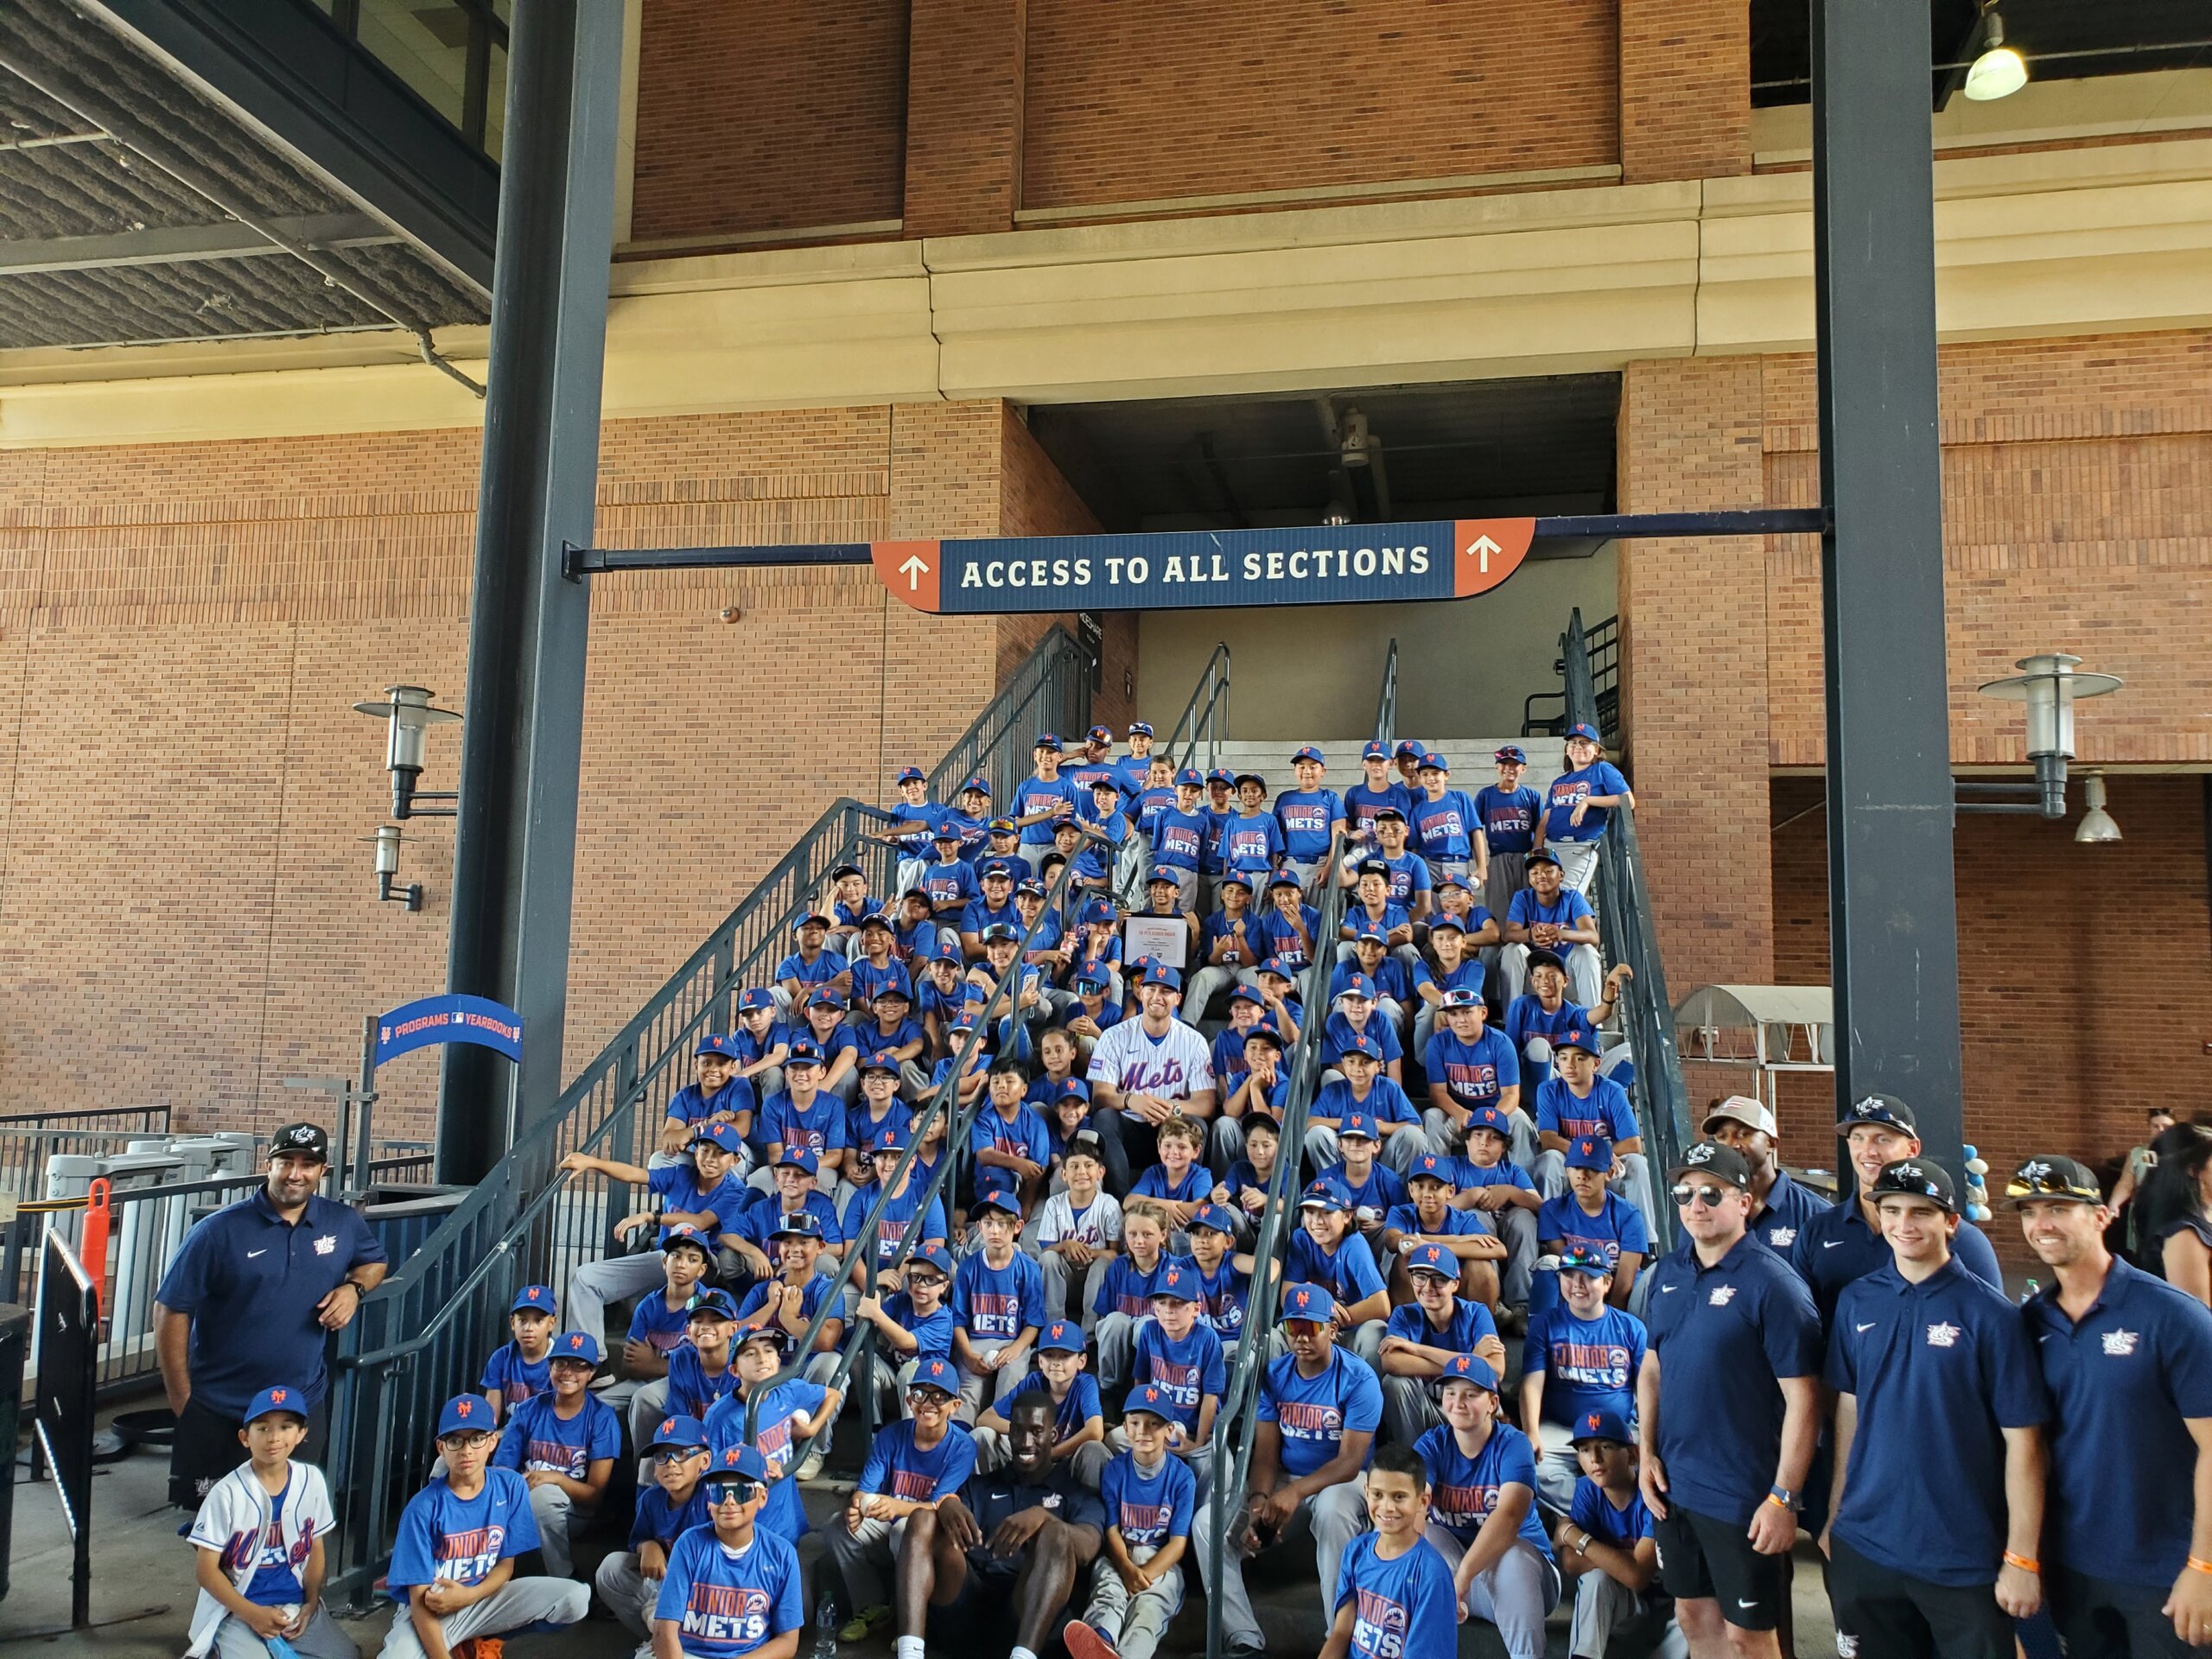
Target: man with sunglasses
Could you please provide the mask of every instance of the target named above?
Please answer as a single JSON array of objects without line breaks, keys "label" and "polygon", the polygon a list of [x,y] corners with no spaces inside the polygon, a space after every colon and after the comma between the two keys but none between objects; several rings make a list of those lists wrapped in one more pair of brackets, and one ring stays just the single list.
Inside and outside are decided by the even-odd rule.
[{"label": "man with sunglasses", "polygon": [[[895,1571],[911,1517],[957,1492],[975,1470],[976,1447],[970,1434],[952,1418],[959,1391],[959,1372],[950,1358],[931,1357],[918,1363],[906,1395],[911,1418],[888,1424],[877,1433],[859,1483],[840,1522],[825,1528],[827,1554],[842,1578],[855,1617],[841,1634],[842,1640],[860,1642],[891,1616],[888,1576]],[[898,1637],[897,1659],[922,1659],[923,1637],[918,1626]]]},{"label": "man with sunglasses", "polygon": [[1960,1220],[1950,1176],[1933,1161],[1910,1157],[1879,1170],[1871,1189],[1892,1263],[1847,1286],[1838,1300],[1827,1351],[1826,1382],[1836,1396],[1834,1486],[1821,1542],[1829,1557],[1828,1583],[1840,1648],[1900,1659],[2007,1659],[2014,1653],[2013,1619],[2031,1617],[2042,1603],[2038,1555],[2044,1510],[2043,1426],[2050,1412],[2024,1325],[2005,1295],[1965,1271],[1948,1248]]},{"label": "man with sunglasses", "polygon": [[1708,1140],[1691,1146],[1669,1176],[1685,1245],[1662,1260],[1653,1274],[1645,1312],[1649,1341],[1637,1378],[1642,1492],[1654,1518],[1662,1580],[1696,1659],[1779,1659],[1777,1628],[1788,1592],[1787,1563],[1815,1442],[1821,1354],[1819,1319],[1806,1286],[1759,1237],[1749,1232],[1751,1170],[1739,1151]]},{"label": "man with sunglasses", "polygon": [[2113,1255],[2103,1241],[2113,1217],[2091,1171],[2071,1158],[2044,1154],[2024,1162],[2005,1192],[2031,1249],[2056,1277],[2021,1310],[2052,1405],[2042,1578],[2053,1618],[2070,1653],[2171,1659],[2212,1651],[2212,1506],[2199,1496],[2212,1490],[2212,1315],[2197,1300]]},{"label": "man with sunglasses", "polygon": [[1009,1466],[971,1476],[962,1491],[910,1516],[899,1556],[898,1585],[900,1659],[918,1651],[925,1631],[940,1645],[1034,1659],[1071,1616],[1069,1601],[1101,1548],[1106,1516],[1101,1500],[1077,1475],[1073,1459],[1055,1463],[1056,1409],[1047,1392],[1033,1391],[1015,1396],[1007,1407]]},{"label": "man with sunglasses", "polygon": [[683,1534],[671,1552],[655,1613],[652,1643],[655,1659],[794,1659],[804,1618],[804,1580],[796,1551],[788,1541],[754,1524],[768,1495],[767,1471],[760,1452],[750,1446],[732,1446],[715,1457],[702,1481],[713,1523]]}]

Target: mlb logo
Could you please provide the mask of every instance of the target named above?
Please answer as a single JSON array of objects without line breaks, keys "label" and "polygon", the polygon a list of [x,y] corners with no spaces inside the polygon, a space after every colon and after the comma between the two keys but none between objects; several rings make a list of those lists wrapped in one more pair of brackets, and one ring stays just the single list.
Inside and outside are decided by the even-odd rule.
[{"label": "mlb logo", "polygon": [[2102,1334],[2102,1351],[2107,1357],[2129,1357],[2136,1352],[2139,1333],[2124,1330],[2114,1330]]},{"label": "mlb logo", "polygon": [[1737,1287],[1731,1285],[1725,1285],[1713,1287],[1709,1297],[1709,1306],[1723,1306],[1728,1304],[1736,1294]]}]

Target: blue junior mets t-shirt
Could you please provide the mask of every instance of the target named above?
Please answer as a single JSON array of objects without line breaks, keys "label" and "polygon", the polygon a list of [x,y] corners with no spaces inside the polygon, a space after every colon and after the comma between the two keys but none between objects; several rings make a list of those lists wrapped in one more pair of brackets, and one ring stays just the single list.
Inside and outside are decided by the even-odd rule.
[{"label": "blue junior mets t-shirt", "polygon": [[534,1396],[518,1408],[503,1432],[492,1459],[496,1466],[514,1471],[546,1470],[578,1480],[587,1479],[591,1461],[620,1456],[622,1427],[613,1411],[592,1394],[585,1394],[582,1408],[573,1419],[563,1420],[555,1409],[556,1395],[549,1393]]},{"label": "blue junior mets t-shirt", "polygon": [[[794,1543],[810,1529],[796,1481],[786,1478],[796,1457],[798,1441],[792,1418],[800,1412],[815,1420],[828,1392],[819,1384],[795,1379],[767,1390],[760,1399],[752,1443],[770,1465],[772,1478],[768,1500],[760,1513],[759,1524]],[[705,1420],[710,1449],[718,1463],[743,1442],[749,1402],[741,1395],[733,1394],[716,1405]]]},{"label": "blue junior mets t-shirt", "polygon": [[[1078,1371],[1071,1381],[1067,1395],[1055,1406],[1055,1443],[1064,1442],[1082,1431],[1091,1419],[1102,1415],[1103,1407],[1096,1377],[1087,1371]],[[1049,1396],[1051,1384],[1042,1373],[1033,1370],[1021,1379],[1000,1410],[1000,1415],[1010,1417],[1014,1402],[1025,1395],[1041,1392]]]},{"label": "blue junior mets t-shirt", "polygon": [[654,1611],[655,1618],[677,1622],[680,1649],[692,1659],[740,1659],[804,1624],[804,1587],[799,1561],[791,1542],[756,1523],[750,1544],[734,1552],[721,1543],[711,1526],[701,1528],[681,1537],[671,1556]]},{"label": "blue junior mets t-shirt", "polygon": [[437,1478],[410,1500],[401,1517],[386,1577],[386,1592],[404,1605],[410,1587],[443,1580],[466,1586],[481,1583],[500,1561],[541,1547],[541,1538],[534,1519],[526,1482],[510,1468],[493,1466],[486,1470],[484,1487],[472,1498],[459,1497],[447,1479]]},{"label": "blue junior mets t-shirt", "polygon": [[533,1395],[550,1390],[550,1349],[535,1362],[524,1358],[518,1343],[511,1341],[494,1351],[486,1363],[478,1386],[482,1392],[499,1391],[502,1408],[509,1413]]},{"label": "blue junior mets t-shirt", "polygon": [[1550,1541],[1533,1498],[1535,1479],[1533,1448],[1526,1435],[1512,1425],[1495,1421],[1484,1444],[1471,1457],[1461,1450],[1452,1426],[1440,1423],[1421,1436],[1414,1448],[1428,1469],[1432,1491],[1432,1516],[1463,1543],[1470,1543],[1497,1506],[1505,1485],[1517,1484],[1529,1488],[1532,1499],[1522,1519],[1518,1536],[1550,1560]]},{"label": "blue junior mets t-shirt", "polygon": [[1300,1371],[1295,1354],[1285,1354],[1268,1366],[1259,1394],[1259,1421],[1277,1423],[1281,1440],[1281,1469],[1294,1478],[1308,1475],[1336,1459],[1344,1433],[1375,1433],[1382,1419],[1382,1389],[1376,1372],[1355,1354],[1332,1348],[1328,1365],[1318,1376],[1307,1377]]},{"label": "blue junior mets t-shirt", "polygon": [[1381,1555],[1379,1535],[1370,1532],[1354,1540],[1342,1558],[1332,1611],[1351,1602],[1355,1612],[1348,1653],[1361,1659],[1452,1659],[1459,1648],[1453,1573],[1438,1550],[1423,1538],[1395,1560]]},{"label": "blue junior mets t-shirt", "polygon": [[1544,1201],[1538,1213],[1537,1230],[1540,1242],[1559,1241],[1563,1249],[1579,1247],[1602,1250],[1610,1266],[1615,1264],[1624,1249],[1643,1256],[1648,1266],[1650,1253],[1649,1228],[1641,1212],[1615,1194],[1606,1191],[1596,1216],[1585,1211],[1571,1192]]},{"label": "blue junior mets t-shirt", "polygon": [[1005,1268],[994,1268],[981,1249],[963,1260],[956,1271],[950,1303],[956,1320],[976,1343],[1001,1343],[1013,1340],[1027,1327],[1042,1325],[1046,1316],[1042,1274],[1035,1259],[1016,1250]]},{"label": "blue junior mets t-shirt", "polygon": [[973,1471],[976,1452],[973,1437],[958,1423],[949,1424],[941,1440],[927,1449],[916,1445],[915,1424],[910,1420],[887,1425],[879,1431],[872,1445],[858,1484],[858,1491],[914,1502],[930,1502],[959,1490]]},{"label": "blue junior mets t-shirt", "polygon": [[1637,1379],[1649,1343],[1645,1326],[1637,1317],[1608,1305],[1593,1319],[1584,1320],[1562,1301],[1532,1317],[1523,1347],[1523,1373],[1543,1373],[1542,1419],[1547,1423],[1570,1427],[1592,1412],[1612,1411],[1631,1425],[1636,1420],[1635,1393]]},{"label": "blue junior mets t-shirt", "polygon": [[1175,1537],[1188,1537],[1196,1501],[1195,1478],[1187,1464],[1175,1456],[1166,1456],[1149,1472],[1139,1466],[1134,1452],[1123,1453],[1109,1462],[1101,1478],[1101,1498],[1110,1526],[1120,1531],[1125,1548],[1160,1548]]}]

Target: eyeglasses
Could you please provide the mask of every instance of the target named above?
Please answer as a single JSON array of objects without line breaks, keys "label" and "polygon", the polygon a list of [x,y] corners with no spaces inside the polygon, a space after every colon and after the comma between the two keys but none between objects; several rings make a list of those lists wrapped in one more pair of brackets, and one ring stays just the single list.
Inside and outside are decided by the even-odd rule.
[{"label": "eyeglasses", "polygon": [[441,1445],[467,1452],[480,1451],[496,1438],[492,1433],[477,1432],[442,1437]]},{"label": "eyeglasses", "polygon": [[1717,1207],[1727,1198],[1732,1195],[1732,1189],[1709,1184],[1693,1185],[1687,1182],[1675,1184],[1670,1190],[1670,1197],[1677,1206],[1687,1207],[1694,1201],[1702,1203],[1708,1208]]},{"label": "eyeglasses", "polygon": [[739,1481],[721,1480],[707,1482],[706,1490],[710,1504],[716,1506],[733,1502],[741,1503],[748,1503],[764,1489],[756,1482],[747,1479]]},{"label": "eyeglasses", "polygon": [[950,1404],[950,1397],[934,1389],[925,1388],[909,1389],[906,1396],[909,1403],[918,1408],[925,1407],[941,1408]]}]

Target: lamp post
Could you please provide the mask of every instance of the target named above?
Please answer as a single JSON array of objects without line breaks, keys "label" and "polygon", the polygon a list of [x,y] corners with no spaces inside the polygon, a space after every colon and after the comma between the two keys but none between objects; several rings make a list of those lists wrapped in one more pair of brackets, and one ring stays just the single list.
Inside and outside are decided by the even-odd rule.
[{"label": "lamp post", "polygon": [[374,868],[378,880],[378,895],[380,901],[402,902],[410,912],[421,911],[424,891],[420,883],[410,883],[402,887],[396,883],[403,832],[396,823],[379,826],[372,836],[363,838],[375,846]]},{"label": "lamp post", "polygon": [[[388,721],[386,767],[391,775],[393,817],[403,821],[414,817],[455,817],[456,792],[418,791],[416,785],[424,767],[427,730],[433,726],[461,721],[460,714],[433,706],[434,693],[425,687],[402,684],[387,687],[384,702],[364,702],[353,705],[356,712]],[[435,806],[423,806],[421,802],[444,803]]]},{"label": "lamp post", "polygon": [[2018,658],[2020,675],[1985,683],[1979,688],[1982,695],[2025,704],[2027,753],[2034,767],[2042,816],[2051,820],[2064,817],[2067,766],[2074,753],[2074,703],[2080,699],[2106,696],[2121,687],[2123,681],[2111,674],[2076,672],[2081,658],[2061,652]]}]

